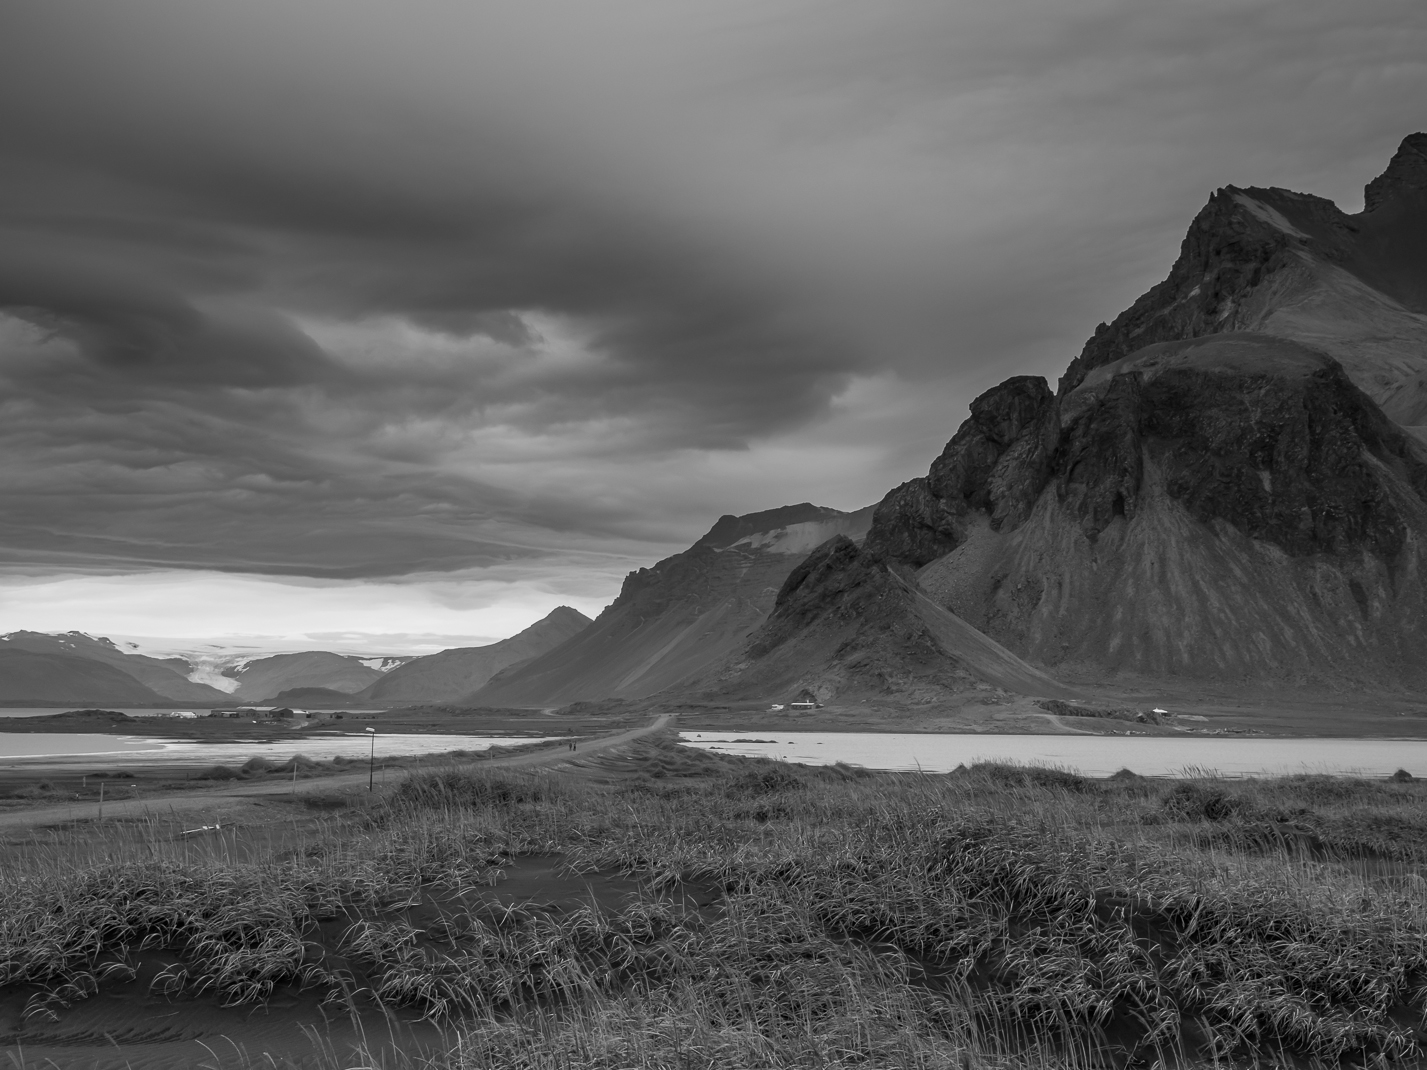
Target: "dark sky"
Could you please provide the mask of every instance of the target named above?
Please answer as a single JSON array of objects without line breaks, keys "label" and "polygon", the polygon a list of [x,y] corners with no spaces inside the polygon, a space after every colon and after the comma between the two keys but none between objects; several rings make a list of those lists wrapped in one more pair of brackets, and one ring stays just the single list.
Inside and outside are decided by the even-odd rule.
[{"label": "dark sky", "polygon": [[626,571],[686,546],[719,516],[804,500],[855,509],[926,468],[978,392],[1011,374],[1058,375],[1091,331],[1166,273],[1189,220],[1218,185],[1282,185],[1330,197],[1352,211],[1403,135],[1427,126],[1427,8],[1419,0],[830,2],[475,2],[12,0],[0,7],[0,565],[0,626],[200,635],[239,631],[508,634],[562,601],[597,612]]}]

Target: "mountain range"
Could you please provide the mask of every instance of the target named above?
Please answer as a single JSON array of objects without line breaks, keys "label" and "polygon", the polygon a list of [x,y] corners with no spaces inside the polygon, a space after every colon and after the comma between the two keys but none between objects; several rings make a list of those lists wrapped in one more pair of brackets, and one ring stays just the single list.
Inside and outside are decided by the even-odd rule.
[{"label": "mountain range", "polygon": [[232,701],[227,693],[187,678],[193,667],[183,658],[155,658],[122,650],[112,640],[75,631],[56,635],[18,630],[0,636],[0,704],[15,706],[94,703],[142,707],[172,704],[220,704]]},{"label": "mountain range", "polygon": [[[868,698],[922,706],[987,688],[1043,698],[1080,696],[1096,684],[1201,681],[1224,687],[1400,692],[1427,686],[1427,134],[1407,137],[1382,174],[1366,185],[1363,211],[1348,215],[1328,200],[1279,188],[1223,187],[1193,219],[1167,277],[1094,333],[1054,387],[1041,377],[1013,376],[980,396],[925,475],[893,488],[874,506],[850,513],[806,503],[721,519],[686,551],[629,574],[618,597],[592,622],[567,606],[501,643],[382,663],[317,651],[258,659],[228,671],[241,697],[356,705],[558,706],[582,700]],[[0,638],[0,702],[38,705],[66,680],[74,703],[231,702],[234,697],[188,680],[183,659],[148,659],[87,636],[18,632]]]},{"label": "mountain range", "polygon": [[[687,552],[627,578],[623,592],[588,631],[534,662],[495,678],[474,700],[503,705],[646,695],[841,699],[874,696],[918,704],[989,686],[1026,695],[1063,696],[1094,682],[1208,681],[1225,686],[1403,690],[1427,684],[1427,592],[1423,586],[1427,502],[1427,135],[1413,134],[1366,189],[1364,211],[1350,216],[1325,199],[1276,188],[1223,188],[1192,221],[1169,276],[1091,337],[1055,388],[1039,377],[1014,376],[978,398],[926,475],[890,490],[876,506],[866,531],[841,531],[783,570],[778,591],[746,602],[736,624],[722,630],[709,577],[720,575],[718,527]],[[778,510],[734,519],[745,545],[775,539],[784,520]]]},{"label": "mountain range", "polygon": [[143,708],[178,705],[225,707],[236,703],[325,707],[390,707],[426,703],[456,703],[482,686],[497,671],[545,653],[591,623],[588,617],[569,607],[560,607],[514,637],[484,646],[452,649],[421,657],[360,657],[321,651],[308,651],[250,659],[230,666],[222,673],[238,683],[232,693],[187,679],[195,667],[182,657],[160,659],[122,650],[114,641],[77,632],[56,635],[22,631],[0,636],[0,706],[111,705]]},{"label": "mountain range", "polygon": [[1423,584],[1427,508],[1427,135],[1414,134],[1367,187],[1363,212],[1348,216],[1327,200],[1281,189],[1222,188],[1194,219],[1168,277],[1094,334],[1054,390],[1042,379],[1017,375],[982,395],[925,476],[891,490],[876,507],[871,529],[860,547],[845,539],[824,543],[787,579],[770,616],[741,653],[704,682],[716,693],[750,693],[773,681],[821,696],[890,692],[913,698],[946,694],[987,673],[944,627],[950,617],[1029,666],[1070,682],[1198,680],[1230,685],[1411,691],[1427,683],[1427,600]]}]

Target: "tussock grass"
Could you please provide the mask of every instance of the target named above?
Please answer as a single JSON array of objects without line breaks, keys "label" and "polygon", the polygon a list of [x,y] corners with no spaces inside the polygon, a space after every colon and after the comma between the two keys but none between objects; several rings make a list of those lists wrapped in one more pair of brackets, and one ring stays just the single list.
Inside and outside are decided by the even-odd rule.
[{"label": "tussock grass", "polygon": [[[199,850],[152,827],[79,866],[57,854],[0,872],[0,984],[34,984],[33,1014],[49,1013],[138,972],[149,951],[177,961],[152,978],[159,991],[255,1003],[283,985],[315,986],[337,1000],[373,1000],[459,1024],[460,1044],[431,1066],[589,1067],[1120,1066],[1296,1060],[1306,1064],[1398,1064],[1421,1059],[1427,982],[1427,894],[1415,860],[1427,834],[1427,785],[1309,777],[1257,782],[1094,780],[1055,770],[987,764],[945,776],[879,775],[716,756],[706,761],[664,744],[646,747],[625,780],[602,784],[537,775],[451,769],[412,776],[384,801],[355,797],[302,842]],[[498,904],[487,895],[504,871],[524,855],[560,856],[568,872],[638,877],[639,892],[615,905]]]}]

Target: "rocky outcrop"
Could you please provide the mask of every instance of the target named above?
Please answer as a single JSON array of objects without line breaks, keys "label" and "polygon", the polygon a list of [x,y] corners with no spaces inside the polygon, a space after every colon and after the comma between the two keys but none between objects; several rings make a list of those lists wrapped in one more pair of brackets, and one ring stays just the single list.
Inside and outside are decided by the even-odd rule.
[{"label": "rocky outcrop", "polygon": [[932,561],[951,551],[963,540],[966,524],[965,510],[959,500],[947,501],[932,492],[925,477],[902,484],[887,494],[875,508],[866,544],[876,556],[919,565]]},{"label": "rocky outcrop", "polygon": [[1042,378],[1023,376],[1010,379],[972,401],[970,416],[931,467],[926,478],[908,482],[890,492],[876,508],[866,546],[878,555],[916,565],[924,564],[954,549],[964,538],[968,515],[979,509],[991,515],[993,526],[1013,528],[1023,522],[1048,478],[1058,432],[1058,415],[1054,396]]},{"label": "rocky outcrop", "polygon": [[1422,251],[1427,232],[1427,135],[1419,133],[1405,138],[1385,173],[1366,185],[1366,211],[1351,217],[1326,199],[1278,188],[1224,188],[1215,193],[1191,224],[1170,274],[1107,325],[1102,323],[1060,380],[1061,397],[1079,385],[1092,370],[1119,360],[1150,344],[1239,331],[1263,332],[1316,346],[1341,362],[1354,382],[1401,423],[1417,425],[1426,411],[1416,389],[1427,368],[1427,270]]},{"label": "rocky outcrop", "polygon": [[1090,371],[1118,360],[1152,343],[1200,337],[1207,334],[1254,328],[1259,310],[1255,297],[1273,275],[1293,267],[1294,228],[1247,206],[1247,192],[1230,187],[1217,191],[1192,222],[1169,275],[1108,324],[1102,322],[1060,379],[1059,392],[1062,396],[1079,385]]},{"label": "rocky outcrop", "polygon": [[[1385,561],[1394,560],[1402,550],[1427,494],[1427,466],[1405,435],[1347,377],[1339,365],[1305,352],[1303,360],[1312,369],[1300,376],[1263,374],[1234,368],[1177,367],[1148,378],[1137,394],[1136,452],[1151,451],[1159,458],[1166,492],[1202,524],[1220,520],[1291,555],[1370,553]],[[1116,382],[1142,375],[1129,368]]]},{"label": "rocky outcrop", "polygon": [[956,703],[1001,692],[1064,698],[1076,697],[1076,692],[1026,663],[1009,650],[928,598],[903,566],[841,537],[816,548],[788,577],[765,624],[755,632],[739,656],[701,684],[706,696],[792,700],[809,695],[821,701],[890,701],[909,706]]},{"label": "rocky outcrop", "polygon": [[1415,194],[1427,193],[1427,134],[1416,133],[1406,137],[1392,158],[1385,172],[1367,184],[1365,188],[1365,212],[1374,212],[1382,206]]},{"label": "rocky outcrop", "polygon": [[787,698],[809,693],[820,701],[856,694],[892,695],[915,701],[941,697],[974,684],[976,678],[950,658],[913,610],[914,593],[894,577],[877,555],[862,551],[849,539],[839,536],[818,547],[790,574],[778,593],[775,608],[765,624],[754,633],[744,653],[712,682],[712,692]]}]

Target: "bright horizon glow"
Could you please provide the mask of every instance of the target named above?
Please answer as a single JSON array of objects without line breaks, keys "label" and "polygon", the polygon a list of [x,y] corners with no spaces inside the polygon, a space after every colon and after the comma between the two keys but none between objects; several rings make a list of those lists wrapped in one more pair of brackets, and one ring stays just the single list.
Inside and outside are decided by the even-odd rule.
[{"label": "bright horizon glow", "polygon": [[231,652],[250,656],[289,651],[318,649],[361,654],[426,654],[450,647],[486,645],[518,633],[563,604],[594,617],[609,599],[577,590],[559,590],[535,581],[435,576],[384,582],[368,580],[319,581],[308,579],[176,570],[143,574],[72,575],[55,578],[0,577],[0,633],[22,630],[55,633],[74,631],[136,643],[137,653],[186,654],[206,648],[215,654]]}]

